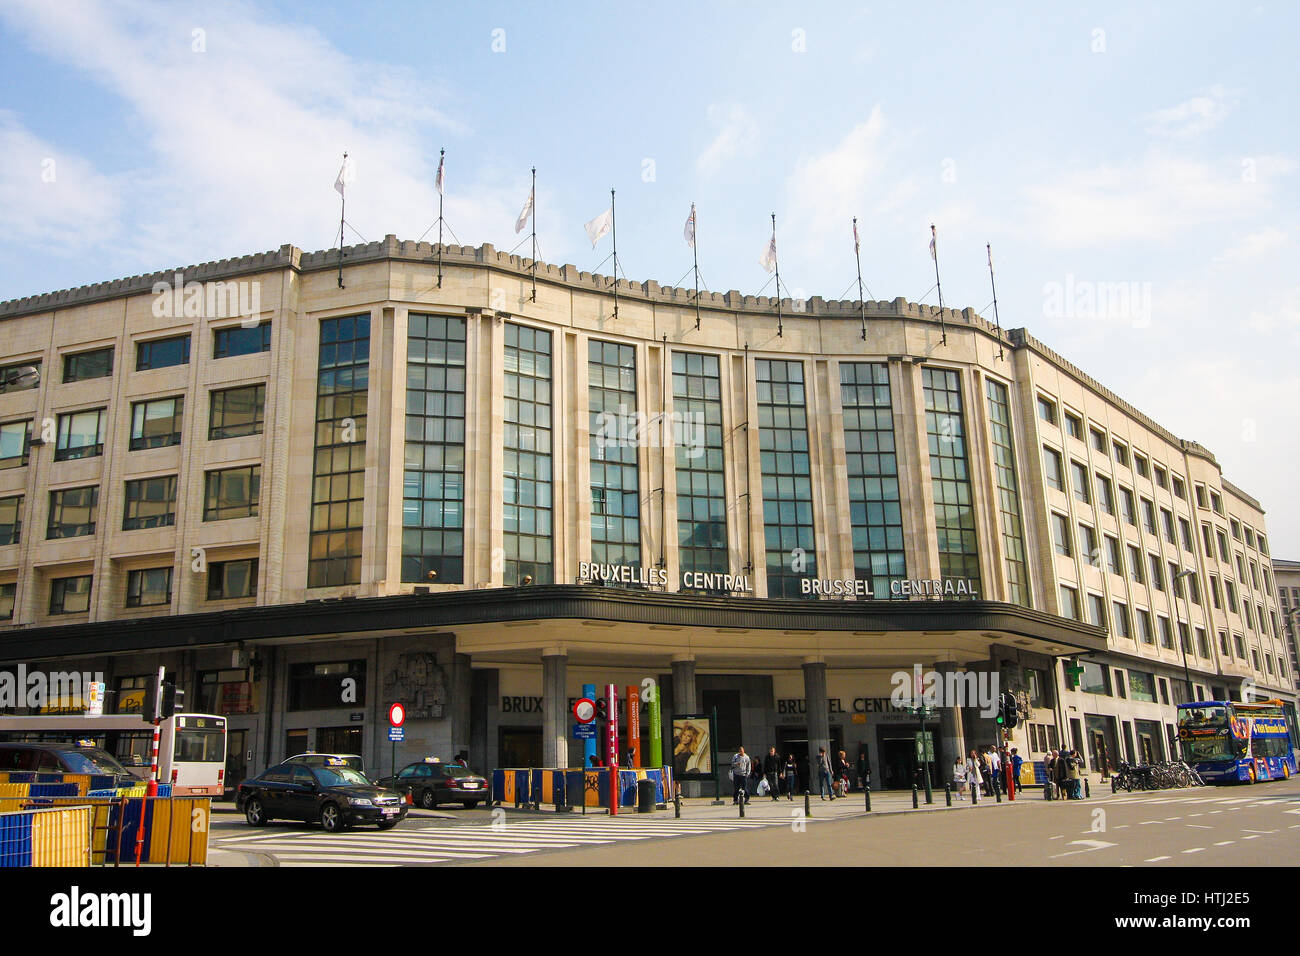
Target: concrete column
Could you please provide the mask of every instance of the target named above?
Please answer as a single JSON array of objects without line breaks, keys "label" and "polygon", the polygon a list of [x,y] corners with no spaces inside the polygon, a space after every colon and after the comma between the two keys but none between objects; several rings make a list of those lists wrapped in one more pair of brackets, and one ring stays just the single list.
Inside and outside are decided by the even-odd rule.
[{"label": "concrete column", "polygon": [[[939,724],[936,754],[937,768],[940,782],[949,778],[951,768],[958,755],[964,755],[967,751],[964,739],[964,728],[960,706],[947,706],[939,708]],[[949,662],[937,662],[934,670],[946,680],[945,675],[956,671],[956,664]]]},{"label": "concrete column", "polygon": [[567,657],[563,652],[545,651],[542,658],[543,668],[543,766],[552,768],[565,767],[568,763],[566,678],[567,674]]},{"label": "concrete column", "polygon": [[471,659],[469,655],[457,653],[453,655],[451,668],[450,707],[452,746],[452,757],[461,751],[471,751],[471,716],[472,676]]},{"label": "concrete column", "polygon": [[826,748],[828,759],[834,759],[830,752],[829,721],[826,663],[822,661],[805,661],[803,665],[808,741],[810,791],[816,791],[819,785],[819,748]]},{"label": "concrete column", "polygon": [[[673,698],[672,717],[684,714],[694,714],[699,712],[696,681],[696,663],[693,657],[673,658],[671,663]],[[687,797],[700,796],[701,784],[693,782],[682,782],[682,796]],[[673,741],[670,724],[668,736],[665,742],[665,762],[671,765],[673,758]]]}]

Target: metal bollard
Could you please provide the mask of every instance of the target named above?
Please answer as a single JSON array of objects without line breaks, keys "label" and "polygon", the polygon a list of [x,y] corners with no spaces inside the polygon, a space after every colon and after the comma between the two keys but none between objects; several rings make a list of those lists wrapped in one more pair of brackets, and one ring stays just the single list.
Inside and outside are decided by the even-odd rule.
[{"label": "metal bollard", "polygon": [[951,784],[945,783],[945,800],[947,808],[952,806],[952,799]]},{"label": "metal bollard", "polygon": [[973,806],[978,804],[979,798],[979,783],[971,783],[971,800]]},{"label": "metal bollard", "polygon": [[745,818],[745,805],[746,801],[744,792],[742,791],[738,806],[739,806],[739,818]]},{"label": "metal bollard", "polygon": [[914,783],[912,790],[912,805],[913,809],[918,809],[919,806],[918,801],[918,789]]},{"label": "metal bollard", "polygon": [[992,787],[997,803],[1002,803],[1002,789],[999,781],[995,777]]},{"label": "metal bollard", "polygon": [[811,817],[810,800],[810,794],[808,790],[805,790],[804,799],[805,806],[804,809],[805,817]]},{"label": "metal bollard", "polygon": [[1084,779],[1084,792],[1085,798],[1091,798],[1090,788],[1090,784],[1089,780],[1086,776]]},{"label": "metal bollard", "polygon": [[869,784],[864,786],[865,808],[866,812],[871,812],[871,792]]},{"label": "metal bollard", "polygon": [[1052,782],[1049,780],[1044,783],[1043,789],[1044,793],[1044,800],[1049,801],[1052,799]]},{"label": "metal bollard", "polygon": [[674,797],[674,806],[675,818],[680,818],[681,814],[681,799],[680,792],[675,792]]}]

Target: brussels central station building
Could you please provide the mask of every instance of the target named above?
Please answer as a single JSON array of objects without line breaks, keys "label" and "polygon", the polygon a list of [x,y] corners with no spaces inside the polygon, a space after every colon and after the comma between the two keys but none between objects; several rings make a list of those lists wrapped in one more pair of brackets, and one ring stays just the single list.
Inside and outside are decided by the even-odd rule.
[{"label": "brussels central station building", "polygon": [[[186,690],[186,710],[228,715],[231,782],[303,750],[359,753],[376,774],[419,757],[467,752],[473,768],[581,765],[570,706],[586,686],[657,684],[665,726],[677,715],[707,715],[722,771],[732,751],[867,754],[876,788],[913,785],[921,732],[931,734],[940,785],[957,754],[997,740],[990,701],[940,699],[924,726],[908,705],[917,673],[940,685],[1013,692],[1020,707],[1010,744],[1031,760],[1060,745],[1078,748],[1091,770],[1170,756],[1176,705],[1188,698],[1295,698],[1261,503],[1223,477],[1212,451],[1172,434],[1022,329],[1000,330],[977,314],[905,302],[785,301],[620,281],[473,247],[433,247],[394,238],[314,255],[292,248],[0,303],[0,667],[103,673],[111,710],[130,711],[160,665]],[[407,707],[406,741],[389,749],[387,711],[393,701]]]}]

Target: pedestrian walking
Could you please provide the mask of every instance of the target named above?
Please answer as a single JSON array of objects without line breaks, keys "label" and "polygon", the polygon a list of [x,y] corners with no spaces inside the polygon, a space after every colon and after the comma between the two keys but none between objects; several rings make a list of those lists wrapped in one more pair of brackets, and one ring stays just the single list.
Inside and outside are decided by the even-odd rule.
[{"label": "pedestrian walking", "polygon": [[829,791],[831,801],[835,799],[831,781],[832,768],[825,747],[819,747],[818,764],[819,793],[822,800],[826,800]]},{"label": "pedestrian walking", "polygon": [[1083,764],[1082,758],[1077,750],[1072,750],[1068,759],[1068,767],[1067,772],[1071,798],[1077,800],[1082,799],[1082,773],[1081,769]]},{"label": "pedestrian walking", "polygon": [[984,782],[979,755],[973,748],[968,755],[965,768],[967,785],[971,788],[973,800],[977,790]]},{"label": "pedestrian walking", "polygon": [[995,794],[1003,790],[1003,785],[1001,777],[1001,757],[999,751],[995,746],[988,749],[988,758],[990,766],[991,788]]},{"label": "pedestrian walking", "polygon": [[1058,796],[1062,796],[1068,799],[1072,797],[1072,792],[1069,787],[1069,766],[1070,762],[1068,751],[1063,751],[1056,752],[1056,758],[1054,764],[1054,778]]},{"label": "pedestrian walking", "polygon": [[1023,765],[1023,759],[1018,753],[1017,748],[1012,747],[1010,751],[1010,757],[1013,777],[1018,788],[1021,780],[1021,769]]},{"label": "pedestrian walking", "polygon": [[778,781],[781,763],[775,747],[769,747],[769,754],[763,758],[763,772],[773,801],[779,800],[779,790]]},{"label": "pedestrian walking", "polygon": [[863,747],[859,755],[857,763],[857,770],[859,786],[865,790],[870,784],[871,773],[867,750]]},{"label": "pedestrian walking", "polygon": [[992,796],[991,783],[991,766],[988,757],[987,746],[974,753],[977,761],[980,773],[981,790],[984,795],[988,796]]},{"label": "pedestrian walking", "polygon": [[794,793],[797,787],[798,779],[798,766],[794,754],[792,753],[787,756],[784,768],[785,781],[788,800],[792,801]]},{"label": "pedestrian walking", "polygon": [[966,781],[966,762],[960,755],[955,759],[952,771],[952,782],[960,798],[965,793]]},{"label": "pedestrian walking", "polygon": [[731,761],[731,774],[734,788],[733,799],[733,804],[739,804],[742,800],[748,803],[747,790],[747,782],[751,767],[751,759],[745,752],[743,746],[740,746]]}]

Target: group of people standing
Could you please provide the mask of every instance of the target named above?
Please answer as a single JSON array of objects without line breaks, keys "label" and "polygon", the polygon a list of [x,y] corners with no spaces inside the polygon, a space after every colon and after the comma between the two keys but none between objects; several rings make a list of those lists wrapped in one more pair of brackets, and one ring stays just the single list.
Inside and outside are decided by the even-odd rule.
[{"label": "group of people standing", "polygon": [[1083,799],[1082,786],[1084,762],[1080,753],[1076,750],[1052,750],[1044,761],[1047,780],[1046,786],[1054,786],[1054,795],[1056,799]]},{"label": "group of people standing", "polygon": [[[775,802],[783,793],[791,802],[799,789],[800,776],[798,762],[792,752],[782,759],[773,746],[761,760],[747,755],[743,746],[738,748],[731,761],[731,774],[733,786],[733,804],[751,799],[753,795],[769,795]],[[820,747],[814,771],[817,775],[818,791],[823,801],[848,794],[850,767],[845,751],[841,750],[832,758],[824,747]],[[857,771],[860,784],[870,783],[870,769],[865,752],[859,758]]]},{"label": "group of people standing", "polygon": [[1023,761],[1016,748],[1007,748],[1005,744],[999,747],[988,745],[970,751],[966,758],[958,757],[953,765],[953,785],[959,794],[965,794],[969,788],[972,793],[977,790],[987,796],[993,796],[997,793],[1006,791],[1008,778],[1018,783]]}]

